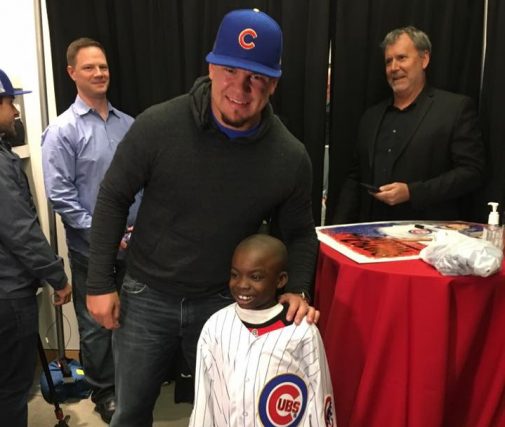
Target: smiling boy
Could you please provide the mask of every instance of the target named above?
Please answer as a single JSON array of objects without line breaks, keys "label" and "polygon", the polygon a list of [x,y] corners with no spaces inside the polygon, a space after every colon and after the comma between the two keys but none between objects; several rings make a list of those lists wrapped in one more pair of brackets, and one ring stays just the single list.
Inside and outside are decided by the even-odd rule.
[{"label": "smiling boy", "polygon": [[190,422],[190,427],[251,425],[278,426],[336,426],[332,386],[323,345],[317,328],[303,320],[299,326],[286,319],[287,307],[277,302],[277,291],[284,287],[289,279],[286,270],[288,256],[286,246],[279,240],[267,235],[255,234],[242,241],[237,247],[233,255],[229,285],[231,293],[236,302],[222,309],[212,316],[203,328],[198,344],[194,407]]}]

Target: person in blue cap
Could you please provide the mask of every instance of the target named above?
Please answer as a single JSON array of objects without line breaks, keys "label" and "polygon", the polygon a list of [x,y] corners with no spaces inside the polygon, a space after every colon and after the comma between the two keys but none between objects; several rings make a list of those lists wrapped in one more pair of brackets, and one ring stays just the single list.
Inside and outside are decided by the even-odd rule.
[{"label": "person in blue cap", "polygon": [[34,378],[37,351],[38,323],[38,314],[36,291],[42,282],[48,282],[54,289],[54,304],[59,305],[69,302],[71,298],[71,287],[65,274],[61,260],[54,252],[47,241],[40,227],[26,176],[23,171],[20,158],[13,152],[4,137],[15,136],[15,120],[20,115],[14,103],[15,97],[31,92],[15,89],[4,71],[0,69],[0,264],[0,415],[2,425],[13,427],[27,427],[27,406],[28,394]]},{"label": "person in blue cap", "polygon": [[[212,314],[233,302],[228,287],[231,256],[236,245],[247,236],[257,232],[263,222],[271,223],[271,229],[287,246],[290,258],[288,269],[291,278],[278,302],[290,305],[285,318],[299,324],[305,316],[308,322],[317,321],[318,313],[309,303],[308,296],[312,284],[317,250],[317,243],[311,206],[312,174],[311,163],[304,145],[291,134],[273,112],[269,99],[274,93],[281,75],[282,32],[276,21],[259,10],[236,10],[225,15],[218,31],[213,49],[207,56],[209,75],[197,79],[189,93],[152,107],[139,115],[120,145],[102,182],[93,217],[87,289],[88,310],[106,329],[114,329],[117,408],[110,425],[125,427],[152,426],[152,412],[163,381],[179,345],[193,374],[195,369],[197,341],[203,325]],[[113,261],[125,224],[127,211],[140,187],[145,190],[130,243],[125,277],[120,299],[112,281]]]}]

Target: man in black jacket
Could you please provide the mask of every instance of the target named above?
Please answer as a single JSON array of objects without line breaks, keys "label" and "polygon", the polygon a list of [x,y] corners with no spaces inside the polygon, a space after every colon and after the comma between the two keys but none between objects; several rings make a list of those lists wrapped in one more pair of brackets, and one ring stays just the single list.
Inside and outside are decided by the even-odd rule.
[{"label": "man in black jacket", "polygon": [[[191,370],[195,370],[196,344],[203,324],[215,311],[233,302],[228,290],[231,256],[236,245],[245,237],[256,232],[264,219],[270,219],[287,245],[290,257],[289,274],[292,279],[280,301],[289,303],[288,320],[300,321],[306,313],[309,321],[315,320],[317,315],[306,299],[313,277],[317,247],[311,208],[312,173],[310,160],[303,144],[290,133],[273,113],[268,99],[274,93],[281,70],[282,33],[277,23],[267,15],[256,10],[236,10],[224,16],[212,52],[208,54],[209,76],[198,79],[189,93],[150,108],[139,116],[121,143],[101,186],[93,218],[88,283],[88,308],[100,324],[114,329],[117,405],[111,426],[151,426],[152,411],[167,369],[173,358],[179,340]],[[140,188],[144,188],[144,195],[130,243],[126,274],[120,300],[111,283],[112,262],[133,196]]]},{"label": "man in black jacket", "polygon": [[14,427],[27,427],[27,405],[28,393],[34,377],[38,329],[38,315],[36,292],[42,281],[47,281],[54,289],[54,304],[59,305],[69,302],[71,297],[71,287],[65,274],[61,260],[50,247],[40,228],[26,177],[23,171],[20,158],[12,152],[9,144],[2,140],[2,136],[12,136],[15,132],[15,120],[20,114],[13,103],[15,96],[30,92],[14,89],[8,76],[0,69],[0,267],[0,414],[3,425]]},{"label": "man in black jacket", "polygon": [[[449,220],[464,219],[461,207],[461,199],[468,195],[482,183],[484,167],[484,151],[475,109],[470,98],[430,87],[426,81],[426,70],[430,61],[431,42],[425,33],[413,27],[395,29],[387,34],[382,44],[385,56],[385,67],[387,80],[393,91],[393,98],[384,101],[368,109],[362,117],[359,127],[355,159],[348,178],[342,188],[333,223],[388,220]],[[377,189],[373,190],[365,185],[371,185]]]}]

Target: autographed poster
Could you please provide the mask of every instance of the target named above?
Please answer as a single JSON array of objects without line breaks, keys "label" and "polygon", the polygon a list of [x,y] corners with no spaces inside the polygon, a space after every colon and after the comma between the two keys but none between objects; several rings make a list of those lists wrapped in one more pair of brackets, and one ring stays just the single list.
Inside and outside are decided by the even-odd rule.
[{"label": "autographed poster", "polygon": [[440,230],[457,230],[465,234],[475,237],[480,237],[484,225],[459,221],[438,222],[424,221],[392,221],[390,222],[380,222],[325,226],[316,228],[318,239],[324,243],[355,261],[359,263],[371,263],[415,259],[419,258],[419,253],[432,239],[435,233]]}]

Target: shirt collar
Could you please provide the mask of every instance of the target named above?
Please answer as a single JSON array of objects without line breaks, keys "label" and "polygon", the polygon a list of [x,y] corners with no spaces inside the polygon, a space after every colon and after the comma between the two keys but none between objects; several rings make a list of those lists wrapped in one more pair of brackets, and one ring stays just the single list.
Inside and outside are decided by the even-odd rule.
[{"label": "shirt collar", "polygon": [[228,136],[229,139],[246,138],[250,137],[256,134],[260,126],[261,121],[251,129],[243,130],[237,130],[223,126],[216,118],[213,113],[211,108],[210,112],[215,125],[219,128],[221,132]]},{"label": "shirt collar", "polygon": [[249,323],[258,325],[266,322],[279,314],[283,309],[283,305],[278,303],[272,307],[267,309],[257,310],[245,309],[241,308],[238,304],[235,304],[235,309],[238,316],[242,321]]},{"label": "shirt collar", "polygon": [[394,97],[391,97],[388,106],[388,110],[408,111],[414,108],[419,102],[421,100],[427,96],[427,95],[430,90],[430,88],[426,82],[423,88],[416,98],[412,101],[412,103],[402,110],[399,109],[394,106]]},{"label": "shirt collar", "polygon": [[[90,112],[96,111],[92,108],[81,99],[79,95],[77,95],[73,107],[75,112],[81,116],[83,116],[89,113]],[[110,102],[108,100],[108,108],[109,114],[112,113],[117,117],[119,117],[119,115],[116,109],[112,106]]]}]

